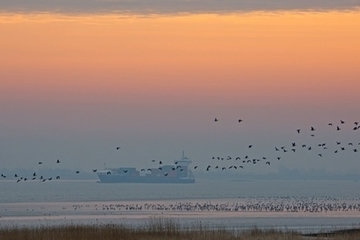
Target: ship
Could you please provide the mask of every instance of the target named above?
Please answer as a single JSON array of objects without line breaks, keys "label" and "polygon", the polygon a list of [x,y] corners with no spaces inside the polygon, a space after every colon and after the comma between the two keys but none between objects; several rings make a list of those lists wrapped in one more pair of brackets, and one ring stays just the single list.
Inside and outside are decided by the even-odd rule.
[{"label": "ship", "polygon": [[175,160],[173,165],[161,165],[157,168],[153,168],[143,169],[139,170],[134,167],[130,167],[108,168],[102,171],[98,171],[97,174],[101,183],[195,183],[195,178],[189,166],[192,162],[183,152],[181,160]]}]

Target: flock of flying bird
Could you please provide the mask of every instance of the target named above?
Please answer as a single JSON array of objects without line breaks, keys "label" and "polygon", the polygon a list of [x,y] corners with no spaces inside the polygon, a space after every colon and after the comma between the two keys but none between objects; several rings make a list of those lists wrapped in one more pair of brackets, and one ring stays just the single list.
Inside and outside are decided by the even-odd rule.
[{"label": "flock of flying bird", "polygon": [[[58,175],[54,177],[45,177],[42,175],[38,176],[38,174],[37,172],[33,172],[32,176],[28,177],[21,176],[15,172],[14,177],[15,178],[17,183],[18,183],[21,181],[36,180],[38,179],[41,182],[50,181],[54,179],[60,180],[58,179],[62,178]],[[61,162],[58,158],[56,161],[56,164],[60,164]],[[40,165],[44,164],[44,162],[40,161],[39,160],[38,165]],[[3,174],[1,174],[1,177],[5,179],[7,176]],[[78,174],[81,172],[77,170],[75,173]]]},{"label": "flock of flying bird", "polygon": [[[330,144],[322,142],[315,145],[313,144],[299,144],[295,142],[291,142],[291,144],[280,146],[275,146],[274,149],[277,155],[274,159],[264,156],[260,157],[250,157],[250,155],[238,156],[213,156],[211,160],[217,160],[219,164],[207,165],[204,170],[207,172],[213,169],[215,170],[244,169],[246,164],[254,165],[264,161],[266,165],[271,165],[271,160],[281,161],[282,155],[289,152],[292,153],[300,152],[300,149],[308,151],[316,151],[317,157],[323,157],[326,151],[330,151]],[[350,142],[344,143],[341,141],[337,141],[333,144],[336,146],[333,150],[333,154],[337,154],[350,149],[354,153],[358,152],[356,145],[360,146],[360,142],[358,143]],[[60,179],[60,176],[52,177],[46,177],[40,176],[35,172],[29,177],[19,176],[19,174],[13,174],[17,182],[31,180],[40,180],[40,182],[50,181],[54,179]],[[177,166],[167,167],[166,171],[163,172],[166,177],[170,171],[186,171],[187,169],[179,165]],[[333,128],[336,131],[341,131],[345,125],[345,121],[340,120],[338,125],[332,123],[328,123],[328,126]],[[315,137],[316,128],[312,126],[308,128],[311,137]],[[354,131],[360,130],[360,126],[359,122],[355,122],[351,128]],[[158,162],[159,165],[158,170],[163,171],[164,166],[162,161],[153,160],[151,162]],[[296,133],[299,134],[306,132],[301,129],[296,129]],[[254,144],[250,144],[246,147],[250,150],[254,148]],[[152,168],[142,168],[141,171],[152,171]],[[1,173],[1,178],[5,179],[7,176]],[[56,160],[56,164],[61,164],[60,159]],[[215,118],[213,122],[219,122],[219,118]],[[232,164],[229,166],[225,164],[220,165],[224,162]],[[195,169],[199,169],[198,164],[192,168]],[[92,169],[93,174],[97,172],[97,169]],[[243,119],[238,119],[237,122],[242,123]],[[122,148],[118,146],[115,150],[119,150]],[[44,163],[40,161],[37,165],[41,165]],[[76,175],[80,173],[80,171],[75,171]],[[111,175],[111,170],[106,173]],[[174,165],[178,165],[176,161]],[[126,168],[123,173],[126,173]]]},{"label": "flock of flying bird", "polygon": [[[251,157],[248,154],[243,156],[233,156],[229,155],[224,157],[225,156],[213,156],[211,160],[216,160],[222,162],[229,162],[234,164],[227,166],[220,166],[220,164],[211,165],[207,165],[205,170],[208,171],[212,169],[219,169],[223,170],[232,169],[244,169],[246,164],[256,164],[260,162],[265,162],[266,166],[271,164],[271,159],[265,156],[259,157]],[[296,141],[286,145],[280,146],[275,146],[274,150],[277,155],[274,160],[281,161],[283,154],[290,152],[291,153],[295,153],[300,151],[299,147],[302,149],[309,151],[316,151],[317,157],[323,157],[325,153],[325,150],[331,151],[331,144],[327,143],[321,142],[317,144],[312,143],[310,144],[306,143],[298,144]],[[356,145],[360,146],[360,143],[336,141],[332,144],[336,146],[333,150],[333,154],[338,154],[343,151],[349,150],[355,153],[359,152]],[[341,120],[337,124],[331,123],[331,122],[327,124],[330,129],[337,132],[345,129],[345,121]],[[299,136],[305,132],[309,131],[312,138],[315,138],[316,129],[314,126],[310,126],[307,130],[301,129],[300,128],[296,129],[296,132]],[[351,127],[352,131],[356,131],[360,129],[360,124],[356,120]],[[254,148],[254,144],[249,144],[247,147],[249,150]],[[215,118],[213,122],[219,122],[219,118]],[[242,118],[237,120],[239,123],[243,122]],[[240,162],[240,165],[235,164]]]}]

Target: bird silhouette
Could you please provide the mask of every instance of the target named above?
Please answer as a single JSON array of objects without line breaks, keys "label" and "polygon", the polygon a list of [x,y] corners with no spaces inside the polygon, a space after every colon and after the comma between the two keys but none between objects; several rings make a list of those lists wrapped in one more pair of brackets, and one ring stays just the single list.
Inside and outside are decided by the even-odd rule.
[{"label": "bird silhouette", "polygon": [[120,149],[119,145],[117,148],[116,146],[116,150],[119,150]]},{"label": "bird silhouette", "polygon": [[59,158],[56,162],[56,163],[60,163],[60,162]]}]

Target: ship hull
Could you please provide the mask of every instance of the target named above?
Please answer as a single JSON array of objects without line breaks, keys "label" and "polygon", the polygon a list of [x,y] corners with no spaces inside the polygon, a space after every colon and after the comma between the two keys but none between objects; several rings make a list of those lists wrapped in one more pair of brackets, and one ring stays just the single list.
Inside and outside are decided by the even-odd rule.
[{"label": "ship hull", "polygon": [[194,183],[195,179],[193,174],[189,167],[192,161],[185,156],[183,151],[182,159],[174,161],[174,165],[165,165],[160,162],[158,167],[138,170],[134,167],[129,167],[109,168],[102,171],[96,172],[99,178],[101,183]]},{"label": "ship hull", "polygon": [[100,183],[195,183],[195,179],[189,178],[184,178],[164,177],[157,177],[137,176],[132,177],[127,176],[115,175],[110,175],[98,174],[99,180],[100,178]]}]

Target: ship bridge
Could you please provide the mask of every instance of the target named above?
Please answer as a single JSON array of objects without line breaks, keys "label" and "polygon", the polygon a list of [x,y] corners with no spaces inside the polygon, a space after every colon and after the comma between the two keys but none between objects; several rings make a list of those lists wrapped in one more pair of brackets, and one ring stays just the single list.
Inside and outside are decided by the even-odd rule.
[{"label": "ship bridge", "polygon": [[182,153],[182,158],[180,160],[176,160],[174,161],[175,165],[177,165],[183,167],[188,167],[192,162],[187,156],[186,158],[184,151]]}]

